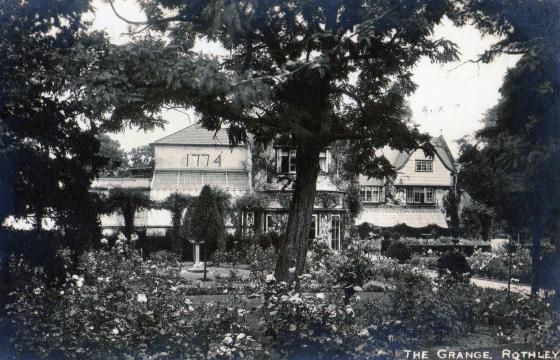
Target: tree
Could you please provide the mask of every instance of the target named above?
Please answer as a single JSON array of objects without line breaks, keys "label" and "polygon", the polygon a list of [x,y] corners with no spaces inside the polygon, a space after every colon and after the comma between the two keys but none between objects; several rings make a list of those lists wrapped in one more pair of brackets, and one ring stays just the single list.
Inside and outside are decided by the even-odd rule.
[{"label": "tree", "polygon": [[107,134],[100,134],[96,136],[100,143],[100,149],[99,154],[107,160],[107,163],[100,172],[100,176],[117,177],[129,175],[127,154],[122,149],[119,142],[110,138]]},{"label": "tree", "polygon": [[[446,0],[409,1],[391,0],[376,1],[314,0],[299,2],[284,0],[250,0],[172,1],[147,0],[140,3],[147,15],[147,22],[128,22],[146,27],[145,36],[137,35],[134,42],[113,49],[99,64],[102,82],[87,81],[91,86],[87,93],[93,101],[110,88],[112,101],[106,104],[109,111],[105,121],[117,127],[123,122],[135,122],[149,126],[162,124],[156,113],[162,106],[184,108],[193,107],[201,116],[201,125],[210,130],[227,129],[232,144],[247,141],[247,133],[251,133],[257,143],[268,143],[281,138],[282,143],[297,150],[296,175],[285,240],[280,248],[276,274],[278,279],[291,279],[303,271],[306,257],[308,229],[310,225],[321,150],[337,140],[353,140],[352,150],[362,172],[370,176],[383,177],[394,170],[385,158],[376,156],[375,149],[388,145],[399,150],[410,150],[421,147],[431,154],[428,136],[422,135],[413,124],[400,121],[403,99],[415,89],[411,71],[419,59],[425,56],[434,61],[456,60],[455,44],[445,40],[432,38],[433,28],[452,7]],[[215,57],[192,52],[196,37],[208,38],[229,50],[229,56]],[[296,272],[287,271],[295,266]]]},{"label": "tree", "polygon": [[99,155],[99,143],[95,137],[96,127],[87,125],[83,117],[87,110],[86,105],[74,97],[69,96],[69,84],[76,78],[83,76],[91,57],[83,57],[84,53],[96,47],[100,42],[99,34],[85,34],[86,26],[81,21],[82,14],[90,10],[88,1],[59,1],[52,3],[5,0],[0,3],[0,79],[1,85],[0,94],[0,218],[10,215],[34,218],[37,232],[41,234],[43,218],[53,218],[61,231],[77,233],[78,224],[84,223],[86,230],[69,245],[79,247],[78,242],[87,241],[99,235],[95,230],[97,221],[96,195],[89,193],[90,183],[105,162]]},{"label": "tree", "polygon": [[134,221],[137,211],[147,208],[152,207],[152,203],[147,195],[141,191],[133,189],[113,188],[109,192],[106,202],[107,202],[106,211],[111,212],[118,211],[123,216],[124,222],[123,234],[130,240],[135,228]]},{"label": "tree", "polygon": [[170,211],[172,220],[171,239],[173,251],[181,257],[183,254],[183,233],[181,229],[181,223],[185,209],[189,209],[193,203],[193,199],[191,196],[178,193],[171,193],[160,205],[161,207]]},{"label": "tree", "polygon": [[153,170],[155,164],[154,151],[153,147],[149,145],[134,148],[128,152],[128,158],[130,162],[130,168],[149,168]]},{"label": "tree", "polygon": [[494,210],[483,204],[476,201],[470,200],[463,206],[460,217],[460,220],[464,236],[471,238],[481,238],[485,241],[490,240],[495,216],[496,216]]},{"label": "tree", "polygon": [[[472,22],[485,33],[500,36],[500,40],[481,56],[477,61],[490,62],[495,56],[505,53],[522,55],[515,68],[509,70],[500,91],[502,98],[498,105],[488,114],[484,128],[476,134],[478,143],[466,148],[462,157],[467,159],[467,170],[471,177],[469,181],[474,185],[479,178],[484,181],[471,188],[479,193],[472,193],[473,198],[495,209],[499,217],[506,220],[510,228],[528,227],[532,238],[533,277],[532,292],[538,292],[541,257],[541,239],[549,234],[559,245],[560,207],[560,98],[557,94],[560,90],[560,42],[560,23],[558,19],[560,4],[553,0],[518,2],[499,0],[485,2],[466,0],[458,2],[462,10],[456,19],[457,23]],[[556,246],[558,256],[560,260],[560,246]]]},{"label": "tree", "polygon": [[188,215],[188,219],[185,223],[187,233],[189,238],[193,239],[196,244],[204,244],[204,280],[206,280],[206,267],[208,253],[211,246],[217,244],[224,235],[224,221],[221,212],[217,192],[207,185],[204,185],[199,195],[193,205],[192,210]]}]

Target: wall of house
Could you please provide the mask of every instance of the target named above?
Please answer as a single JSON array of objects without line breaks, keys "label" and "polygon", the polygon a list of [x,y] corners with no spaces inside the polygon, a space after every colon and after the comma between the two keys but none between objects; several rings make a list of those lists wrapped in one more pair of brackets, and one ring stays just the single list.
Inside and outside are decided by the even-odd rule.
[{"label": "wall of house", "polygon": [[206,169],[219,170],[241,170],[246,169],[250,160],[247,148],[241,146],[232,148],[225,146],[199,146],[177,145],[154,145],[155,161],[155,170],[168,169],[195,169],[202,170]]},{"label": "wall of house", "polygon": [[[398,172],[397,178],[394,183],[396,185],[415,185],[438,186],[447,187],[452,185],[451,171],[446,168],[437,155],[432,159],[425,156],[423,150],[417,150],[411,155],[406,163]],[[416,172],[416,160],[433,160],[433,172]]]}]

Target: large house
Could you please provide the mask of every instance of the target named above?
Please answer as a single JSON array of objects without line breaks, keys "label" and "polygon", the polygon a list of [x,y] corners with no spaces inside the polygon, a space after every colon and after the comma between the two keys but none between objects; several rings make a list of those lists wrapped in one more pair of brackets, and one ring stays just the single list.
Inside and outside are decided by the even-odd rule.
[{"label": "large house", "polygon": [[385,179],[369,179],[360,175],[361,198],[363,206],[363,210],[356,220],[356,225],[365,222],[381,227],[390,227],[399,224],[405,224],[411,227],[420,228],[430,225],[435,225],[442,228],[448,228],[448,220],[444,205],[444,197],[450,191],[455,191],[457,173],[453,157],[444,138],[441,136],[430,140],[435,154],[433,157],[427,157],[421,149],[409,153],[396,151],[391,149],[383,149],[382,153],[393,165],[397,173],[396,177],[392,182]]},{"label": "large house", "polygon": [[[283,146],[271,146],[263,151],[270,164],[263,168],[257,168],[252,160],[255,150],[251,142],[231,147],[226,131],[213,132],[203,129],[199,124],[195,124],[154,142],[155,167],[151,177],[113,178],[99,178],[92,185],[93,191],[104,192],[114,187],[132,188],[148,193],[151,200],[161,201],[174,192],[197,195],[205,184],[220,188],[232,195],[232,201],[247,194],[259,194],[267,199],[267,205],[257,213],[249,212],[243,216],[243,226],[253,229],[257,223],[259,232],[281,231],[286,224],[293,177],[295,175],[297,151]],[[402,222],[416,228],[431,224],[447,227],[442,207],[443,194],[453,186],[455,174],[453,159],[442,136],[433,141],[437,156],[432,159],[426,158],[421,150],[408,154],[385,150],[384,154],[394,165],[399,173],[392,187],[385,181],[360,177],[364,208],[356,223],[367,222],[381,226],[390,226]],[[348,224],[345,196],[333,171],[330,149],[325,149],[320,156],[320,172],[316,186],[317,192],[309,237],[324,242],[333,249],[339,250]],[[152,209],[137,212],[135,225],[145,229],[150,234],[164,234],[171,226],[171,215],[166,209]],[[118,213],[101,217],[104,233],[114,232],[123,225],[122,217]],[[395,194],[387,196],[391,191]]]}]

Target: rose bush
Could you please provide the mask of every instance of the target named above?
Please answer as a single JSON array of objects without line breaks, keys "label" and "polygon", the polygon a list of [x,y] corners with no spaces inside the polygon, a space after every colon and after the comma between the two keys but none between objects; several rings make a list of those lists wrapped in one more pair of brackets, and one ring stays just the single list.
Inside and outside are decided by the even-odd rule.
[{"label": "rose bush", "polygon": [[22,261],[12,263],[12,272],[31,272],[30,281],[10,293],[12,301],[6,308],[6,313],[13,326],[13,341],[19,350],[32,350],[45,357],[57,356],[99,358],[121,358],[127,356],[153,357],[175,357],[187,354],[193,357],[218,357],[233,353],[254,350],[247,347],[242,350],[222,343],[226,334],[247,334],[241,318],[244,314],[236,299],[231,297],[229,304],[211,302],[199,305],[193,303],[184,289],[190,284],[180,274],[178,263],[164,254],[145,260],[137,249],[132,248],[123,235],[117,241],[113,247],[105,246],[99,250],[86,252],[81,256],[77,273],[69,274],[61,287],[50,287],[40,269],[27,269]]},{"label": "rose bush", "polygon": [[[476,275],[504,281],[508,279],[509,269],[509,255],[505,250],[497,253],[491,252],[483,252],[477,249],[474,254],[467,259],[474,275]],[[524,283],[530,283],[531,279],[531,273],[532,263],[530,251],[527,249],[519,249],[511,255],[512,267],[511,272],[512,278]]]}]

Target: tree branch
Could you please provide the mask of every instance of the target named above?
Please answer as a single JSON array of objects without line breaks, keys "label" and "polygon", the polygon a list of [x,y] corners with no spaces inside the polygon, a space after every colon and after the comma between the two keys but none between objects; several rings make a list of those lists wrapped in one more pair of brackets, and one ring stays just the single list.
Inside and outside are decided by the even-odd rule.
[{"label": "tree branch", "polygon": [[121,20],[129,24],[138,26],[143,25],[147,25],[146,29],[154,24],[160,24],[169,22],[178,21],[182,20],[183,18],[179,16],[176,16],[154,20],[142,21],[136,21],[130,20],[124,17],[118,13],[114,5],[114,4],[113,0],[107,0],[109,3],[115,15]]}]

